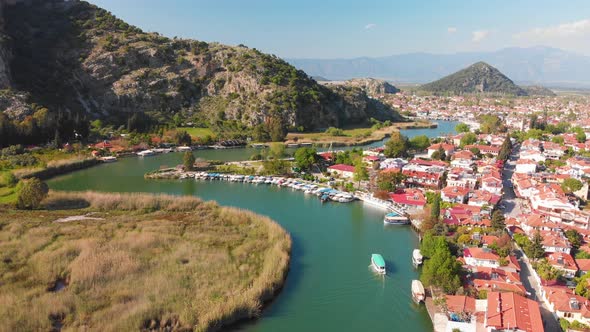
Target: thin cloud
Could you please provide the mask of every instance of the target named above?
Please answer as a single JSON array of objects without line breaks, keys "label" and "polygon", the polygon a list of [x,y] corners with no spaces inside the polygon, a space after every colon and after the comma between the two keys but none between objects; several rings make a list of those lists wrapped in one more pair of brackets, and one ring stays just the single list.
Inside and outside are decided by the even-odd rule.
[{"label": "thin cloud", "polygon": [[368,23],[370,24],[365,25],[364,29],[367,30],[373,29],[377,27],[377,24],[373,23]]},{"label": "thin cloud", "polygon": [[590,18],[579,20],[578,21],[566,22],[560,24],[542,27],[537,27],[517,33],[512,36],[515,44],[521,47],[541,45],[564,49],[588,55],[590,54]]},{"label": "thin cloud", "polygon": [[489,30],[478,30],[472,32],[472,41],[477,43],[481,41],[486,38],[489,34]]},{"label": "thin cloud", "polygon": [[455,27],[448,27],[447,30],[447,32],[453,34],[451,33],[455,33],[457,32],[457,28]]},{"label": "thin cloud", "polygon": [[578,21],[572,22],[541,28],[536,28],[523,32],[515,34],[513,38],[520,39],[540,39],[557,38],[581,36],[590,35],[590,19],[585,19]]}]

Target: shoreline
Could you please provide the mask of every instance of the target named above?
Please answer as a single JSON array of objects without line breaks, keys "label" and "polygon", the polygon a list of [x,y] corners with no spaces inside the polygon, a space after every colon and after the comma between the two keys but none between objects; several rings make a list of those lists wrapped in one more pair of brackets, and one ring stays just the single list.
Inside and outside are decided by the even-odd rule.
[{"label": "shoreline", "polygon": [[[393,132],[409,129],[433,129],[438,127],[438,123],[434,122],[412,121],[414,122],[400,123],[396,123],[384,128],[378,129],[371,133],[372,137],[350,142],[345,140],[353,138],[349,136],[331,136],[329,140],[325,138],[314,140],[311,138],[306,138],[305,135],[318,134],[323,134],[321,133],[289,133],[286,139],[283,143],[286,145],[291,145],[312,144],[312,146],[323,147],[335,146],[336,147],[347,147],[369,145],[383,140],[391,136]],[[296,142],[293,138],[289,138],[289,135],[296,137],[303,134],[304,138],[298,138]]]}]

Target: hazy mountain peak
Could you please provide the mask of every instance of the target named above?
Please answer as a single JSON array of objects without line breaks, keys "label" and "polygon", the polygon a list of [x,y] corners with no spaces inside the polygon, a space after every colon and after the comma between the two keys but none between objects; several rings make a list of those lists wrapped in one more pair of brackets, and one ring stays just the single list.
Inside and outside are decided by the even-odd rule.
[{"label": "hazy mountain peak", "polygon": [[422,89],[428,91],[438,94],[446,93],[455,94],[485,93],[514,95],[522,96],[528,94],[523,89],[515,85],[513,81],[499,71],[499,70],[483,61],[479,61],[466,68],[438,80],[422,86]]}]

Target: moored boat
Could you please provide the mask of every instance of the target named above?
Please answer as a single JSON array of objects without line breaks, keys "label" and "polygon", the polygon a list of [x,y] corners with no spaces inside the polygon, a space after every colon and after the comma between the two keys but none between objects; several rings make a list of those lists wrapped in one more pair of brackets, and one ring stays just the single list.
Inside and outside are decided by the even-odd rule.
[{"label": "moored boat", "polygon": [[384,223],[387,224],[398,225],[402,225],[409,224],[409,219],[405,216],[399,214],[395,212],[390,212],[385,215],[384,219]]},{"label": "moored boat", "polygon": [[385,262],[383,258],[380,254],[372,254],[371,259],[371,264],[375,271],[381,274],[386,274],[386,269]]},{"label": "moored boat", "polygon": [[412,296],[413,300],[417,303],[423,302],[425,299],[425,291],[422,283],[418,280],[412,280],[411,288]]},{"label": "moored boat", "polygon": [[101,161],[105,163],[108,163],[117,161],[117,158],[113,156],[107,156],[100,158]]},{"label": "moored boat", "polygon": [[155,152],[151,150],[144,150],[137,153],[137,155],[141,157],[150,156],[156,155],[155,154]]},{"label": "moored boat", "polygon": [[423,262],[423,257],[419,249],[415,249],[413,250],[412,259],[413,266],[416,267],[420,266]]}]

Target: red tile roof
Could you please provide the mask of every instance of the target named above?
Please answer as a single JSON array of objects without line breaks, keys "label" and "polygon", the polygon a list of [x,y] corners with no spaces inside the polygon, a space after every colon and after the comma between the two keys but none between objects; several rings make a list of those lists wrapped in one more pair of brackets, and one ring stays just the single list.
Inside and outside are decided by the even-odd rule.
[{"label": "red tile roof", "polygon": [[513,293],[509,293],[489,292],[487,300],[486,328],[491,327],[498,330],[513,329],[519,329],[528,332],[543,332],[544,329],[538,303],[534,301]]},{"label": "red tile roof", "polygon": [[424,195],[420,190],[414,189],[406,189],[403,191],[394,193],[390,193],[390,198],[395,202],[399,204],[408,205],[424,206],[427,201]]},{"label": "red tile roof", "polygon": [[339,164],[335,165],[328,167],[328,169],[333,170],[343,171],[348,172],[353,172],[355,171],[355,167],[353,166],[342,164]]},{"label": "red tile roof", "polygon": [[465,296],[451,295],[446,295],[446,304],[449,312],[459,313],[464,312],[474,313],[476,309],[475,299],[470,297]]},{"label": "red tile roof", "polygon": [[447,165],[447,163],[440,161],[429,160],[419,159],[416,158],[409,161],[410,164],[414,164],[426,166],[435,166],[446,167]]},{"label": "red tile roof", "polygon": [[468,188],[453,186],[449,186],[442,189],[442,193],[447,197],[451,198],[452,197],[457,197],[461,196],[464,197],[469,194],[470,189]]},{"label": "red tile roof", "polygon": [[434,144],[428,147],[428,150],[437,150],[442,147],[446,152],[453,151],[454,151],[454,146],[451,144],[441,143],[437,143],[439,144]]},{"label": "red tile roof", "polygon": [[[588,306],[588,300],[582,296],[577,295],[576,296],[572,290],[564,286],[545,286],[544,289],[547,295],[549,302],[553,304],[555,310],[563,312],[577,313],[581,313],[583,317],[590,318],[590,312]],[[571,306],[571,301],[573,300],[577,301],[579,305],[577,308]]]},{"label": "red tile roof", "polygon": [[586,272],[590,271],[590,259],[576,259],[576,262],[578,266],[579,270]]},{"label": "red tile roof", "polygon": [[476,259],[487,260],[491,260],[498,261],[500,257],[491,250],[486,248],[480,248],[474,247],[472,248],[465,248],[464,251],[464,257],[472,257]]}]

